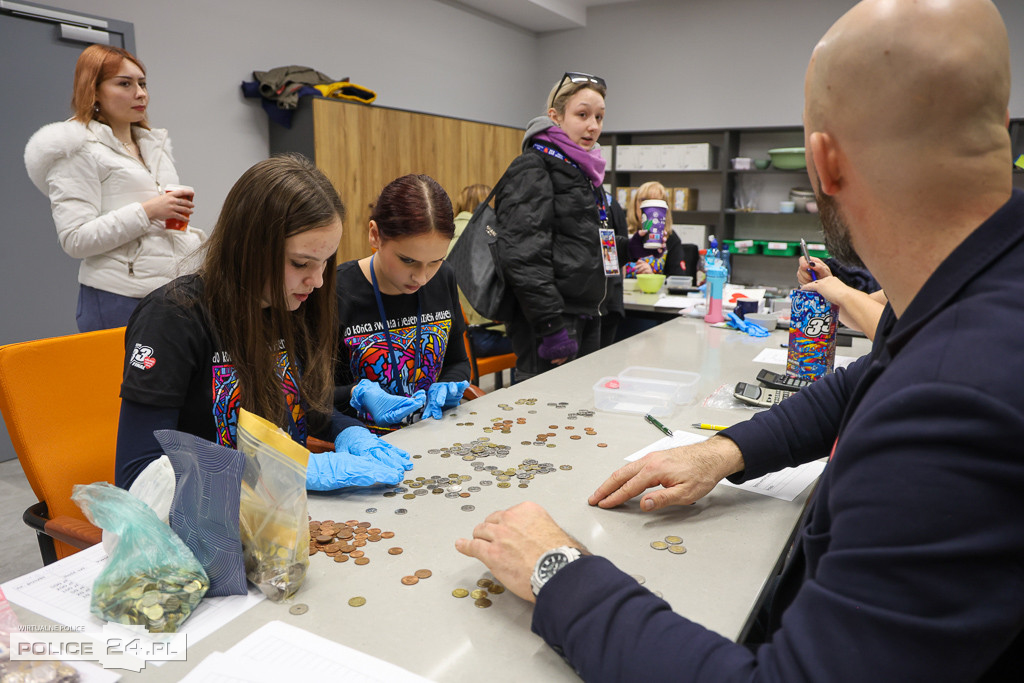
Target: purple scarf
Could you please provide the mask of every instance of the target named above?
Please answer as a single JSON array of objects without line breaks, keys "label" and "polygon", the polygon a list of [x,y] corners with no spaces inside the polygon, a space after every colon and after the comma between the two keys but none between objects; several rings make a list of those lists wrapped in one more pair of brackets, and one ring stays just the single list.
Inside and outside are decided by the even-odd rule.
[{"label": "purple scarf", "polygon": [[575,162],[596,187],[601,188],[604,178],[606,161],[597,148],[587,151],[570,139],[563,129],[556,125],[552,125],[551,127],[534,136],[534,139],[555,143],[565,154],[568,158]]}]

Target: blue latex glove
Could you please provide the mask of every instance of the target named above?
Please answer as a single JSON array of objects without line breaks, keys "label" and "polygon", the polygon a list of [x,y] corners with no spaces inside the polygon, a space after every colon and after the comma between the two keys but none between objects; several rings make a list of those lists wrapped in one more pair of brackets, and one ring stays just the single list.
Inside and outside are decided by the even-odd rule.
[{"label": "blue latex glove", "polygon": [[427,389],[426,400],[426,405],[423,411],[423,418],[441,419],[443,409],[457,406],[461,400],[463,393],[469,385],[469,381],[461,381],[457,382],[436,382]]},{"label": "blue latex glove", "polygon": [[350,403],[356,410],[369,413],[376,424],[383,425],[395,424],[422,407],[425,401],[425,393],[422,389],[410,397],[396,396],[389,393],[376,383],[369,380],[363,379],[351,389]]},{"label": "blue latex glove", "polygon": [[400,468],[403,472],[412,469],[413,465],[407,452],[379,438],[364,427],[352,426],[339,433],[334,442],[337,451],[350,453],[360,457],[369,457],[390,468]]},{"label": "blue latex glove", "polygon": [[562,358],[566,358],[577,353],[578,349],[577,343],[568,336],[568,331],[564,328],[557,332],[543,338],[541,343],[538,347],[537,355],[546,360],[552,360]]},{"label": "blue latex glove", "polygon": [[751,336],[758,337],[767,337],[770,333],[768,330],[755,322],[739,318],[734,312],[728,312],[725,317],[729,324],[737,329],[746,333]]},{"label": "blue latex glove", "polygon": [[310,453],[306,476],[306,489],[316,491],[328,491],[350,486],[371,486],[377,483],[393,485],[399,483],[404,478],[404,470],[384,465],[372,458],[358,456],[348,452],[336,452]]}]

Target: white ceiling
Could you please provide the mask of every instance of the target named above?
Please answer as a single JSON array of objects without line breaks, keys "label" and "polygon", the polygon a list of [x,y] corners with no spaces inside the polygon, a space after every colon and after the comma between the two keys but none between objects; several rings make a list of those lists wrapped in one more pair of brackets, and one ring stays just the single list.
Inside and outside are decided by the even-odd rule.
[{"label": "white ceiling", "polygon": [[586,27],[586,15],[588,7],[635,1],[636,0],[456,0],[452,4],[462,5],[532,32],[541,33],[552,31]]}]

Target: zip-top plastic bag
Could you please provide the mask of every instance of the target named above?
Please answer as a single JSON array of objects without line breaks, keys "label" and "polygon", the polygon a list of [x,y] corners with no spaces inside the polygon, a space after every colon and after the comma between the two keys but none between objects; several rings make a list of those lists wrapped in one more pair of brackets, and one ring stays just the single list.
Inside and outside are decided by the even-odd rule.
[{"label": "zip-top plastic bag", "polygon": [[272,601],[279,602],[291,598],[299,589],[304,581],[309,563],[309,535],[306,484],[306,471],[310,452],[294,441],[289,435],[272,423],[240,408],[237,426],[237,447],[246,457],[241,486],[240,527],[247,577]]},{"label": "zip-top plastic bag", "polygon": [[107,564],[97,577],[92,588],[90,611],[98,617],[112,622],[129,625],[143,625],[152,633],[174,633],[198,605],[210,586],[207,575],[193,554],[169,526],[158,518],[153,509],[124,490],[105,482],[98,483],[74,486],[72,497],[93,524],[116,535],[117,542],[109,556]]}]

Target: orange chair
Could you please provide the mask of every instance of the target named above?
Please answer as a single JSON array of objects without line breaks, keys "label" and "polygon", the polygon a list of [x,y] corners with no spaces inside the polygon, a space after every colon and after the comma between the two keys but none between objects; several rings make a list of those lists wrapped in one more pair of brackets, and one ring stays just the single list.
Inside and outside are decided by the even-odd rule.
[{"label": "orange chair", "polygon": [[[464,336],[465,345],[471,366],[471,376],[470,380],[472,384],[478,385],[481,377],[490,374],[495,374],[495,388],[503,388],[503,372],[506,368],[511,370],[510,377],[514,382],[514,371],[517,359],[514,353],[503,354],[491,356],[477,357],[472,350],[471,338],[474,331],[486,328],[490,325],[470,325],[467,320],[467,330]],[[501,323],[490,323],[492,325]],[[465,313],[462,314],[465,320]]]},{"label": "orange chair", "polygon": [[36,531],[43,562],[47,564],[101,541],[101,530],[89,523],[71,497],[73,485],[114,480],[116,443],[120,402],[119,394],[123,364],[125,327],[114,329],[11,344],[0,347],[0,406],[12,443],[38,502],[26,510],[22,519]]}]

